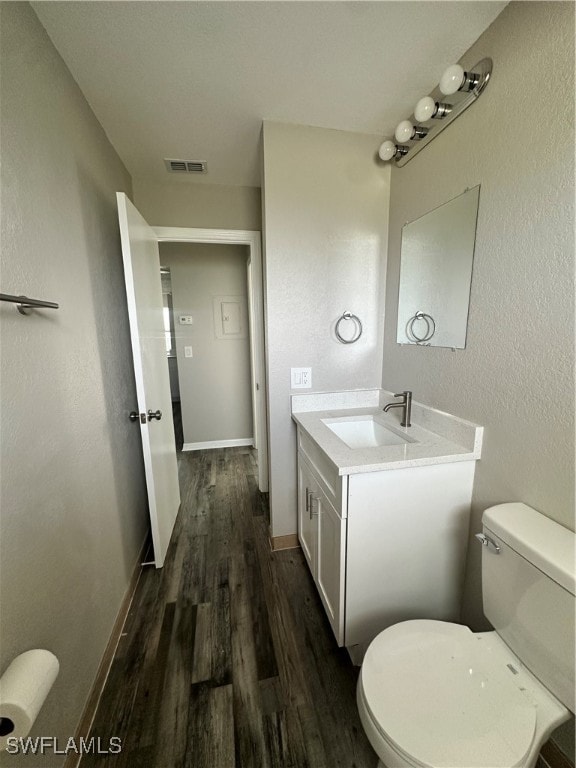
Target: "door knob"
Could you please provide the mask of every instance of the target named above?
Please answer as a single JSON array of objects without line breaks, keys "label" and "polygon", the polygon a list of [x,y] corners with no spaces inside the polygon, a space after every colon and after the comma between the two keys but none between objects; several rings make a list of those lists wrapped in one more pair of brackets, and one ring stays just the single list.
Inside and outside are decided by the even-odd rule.
[{"label": "door knob", "polygon": [[142,413],[142,414],[139,413],[135,411],[131,411],[129,415],[129,419],[133,422],[134,422],[139,420],[142,424],[146,423],[146,415]]},{"label": "door knob", "polygon": [[162,414],[161,410],[158,410],[154,412],[150,409],[148,411],[148,420],[151,421],[152,419],[161,420],[162,416]]}]

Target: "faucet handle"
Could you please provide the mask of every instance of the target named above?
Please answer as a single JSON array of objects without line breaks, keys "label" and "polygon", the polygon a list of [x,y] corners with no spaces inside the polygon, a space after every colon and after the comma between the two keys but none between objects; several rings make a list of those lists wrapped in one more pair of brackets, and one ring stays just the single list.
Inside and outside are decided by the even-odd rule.
[{"label": "faucet handle", "polygon": [[405,398],[408,393],[408,391],[403,391],[402,393],[398,393],[393,395],[395,397],[403,397]]}]

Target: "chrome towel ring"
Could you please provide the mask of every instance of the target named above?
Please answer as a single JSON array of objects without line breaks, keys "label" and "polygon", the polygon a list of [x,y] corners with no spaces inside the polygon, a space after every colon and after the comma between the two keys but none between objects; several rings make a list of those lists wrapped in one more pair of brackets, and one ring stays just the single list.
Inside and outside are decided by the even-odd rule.
[{"label": "chrome towel ring", "polygon": [[[344,344],[351,344],[356,342],[361,337],[363,330],[362,324],[360,320],[356,315],[345,310],[337,321],[335,327],[335,333],[338,340]],[[343,337],[340,332],[340,325],[343,320],[352,321],[355,325],[355,333],[353,337],[349,339]]]},{"label": "chrome towel ring", "polygon": [[[406,326],[406,335],[411,341],[417,344],[424,344],[429,341],[434,336],[436,328],[434,319],[431,315],[418,310],[414,316],[409,319]],[[426,330],[423,336],[417,335],[414,329],[414,324],[420,320],[424,321],[426,324]]]}]

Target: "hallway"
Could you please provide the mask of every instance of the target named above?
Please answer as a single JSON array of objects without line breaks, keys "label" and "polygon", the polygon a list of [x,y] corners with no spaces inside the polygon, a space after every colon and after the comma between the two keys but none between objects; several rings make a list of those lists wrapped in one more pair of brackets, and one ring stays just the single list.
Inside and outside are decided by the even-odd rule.
[{"label": "hallway", "polygon": [[356,672],[345,651],[336,645],[300,549],[270,552],[266,498],[258,491],[255,452],[245,447],[178,454],[182,505],[163,570],[144,569],[90,734],[107,741],[112,735],[122,739],[122,753],[84,757],[80,767],[155,768],[375,768],[377,760],[361,728],[355,704]]}]

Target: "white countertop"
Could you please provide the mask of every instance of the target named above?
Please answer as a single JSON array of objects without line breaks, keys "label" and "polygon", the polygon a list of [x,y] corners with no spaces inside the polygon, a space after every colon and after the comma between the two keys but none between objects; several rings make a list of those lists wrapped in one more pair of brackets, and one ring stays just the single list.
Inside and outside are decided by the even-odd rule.
[{"label": "white countertop", "polygon": [[[293,419],[338,468],[339,475],[344,475],[455,462],[476,460],[480,458],[483,428],[458,418],[413,402],[412,427],[400,427],[400,409],[394,409],[387,413],[383,413],[381,405],[364,407],[334,407],[318,411],[299,410],[293,397]],[[371,415],[382,425],[389,427],[397,434],[406,434],[413,442],[403,444],[352,449],[335,434],[322,420]],[[389,402],[394,398],[382,390],[380,399]],[[439,431],[432,431],[421,424],[432,425]],[[332,395],[326,398],[326,403],[334,403]],[[315,396],[317,404],[321,404],[322,398]]]}]

